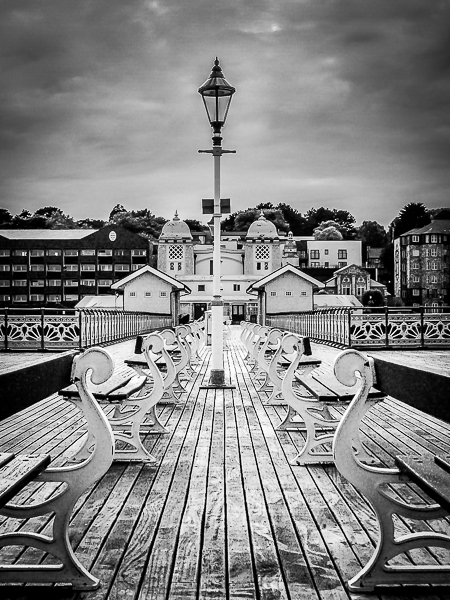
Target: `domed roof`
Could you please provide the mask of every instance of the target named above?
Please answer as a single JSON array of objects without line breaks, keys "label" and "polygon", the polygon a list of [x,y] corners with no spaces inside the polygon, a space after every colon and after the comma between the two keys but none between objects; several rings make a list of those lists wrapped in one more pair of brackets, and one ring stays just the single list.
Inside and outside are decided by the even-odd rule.
[{"label": "domed roof", "polygon": [[192,235],[189,226],[183,221],[179,219],[177,211],[176,211],[173,219],[165,223],[163,227],[160,235],[160,239],[188,239],[192,240]]},{"label": "domed roof", "polygon": [[252,223],[249,228],[247,232],[247,238],[261,238],[278,239],[278,233],[275,225],[264,216],[263,212],[262,210],[259,218]]}]

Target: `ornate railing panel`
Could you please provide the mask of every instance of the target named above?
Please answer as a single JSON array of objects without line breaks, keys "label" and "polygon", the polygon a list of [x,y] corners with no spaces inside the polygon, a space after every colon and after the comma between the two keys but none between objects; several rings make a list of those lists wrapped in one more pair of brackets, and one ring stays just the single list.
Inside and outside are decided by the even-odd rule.
[{"label": "ornate railing panel", "polygon": [[3,318],[0,324],[0,332],[5,350],[51,350],[55,351],[89,347],[94,345],[117,341],[162,328],[170,327],[172,323],[172,317],[168,315],[154,315],[147,313],[130,312],[111,309],[94,309],[66,310],[37,309],[28,311],[3,311]]},{"label": "ornate railing panel", "polygon": [[405,348],[450,347],[450,315],[448,307],[441,307],[441,313],[432,312],[426,307],[418,307],[413,313],[410,309],[387,308],[369,309],[342,308],[334,309],[321,309],[293,314],[267,315],[266,324],[273,327],[279,327],[309,337],[314,340],[331,343],[345,347],[368,348],[379,348],[400,347]]}]

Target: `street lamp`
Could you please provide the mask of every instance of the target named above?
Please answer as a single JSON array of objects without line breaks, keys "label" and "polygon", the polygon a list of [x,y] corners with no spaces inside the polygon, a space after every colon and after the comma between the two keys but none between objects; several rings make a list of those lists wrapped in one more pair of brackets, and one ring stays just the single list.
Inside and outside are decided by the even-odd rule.
[{"label": "street lamp", "polygon": [[209,385],[213,387],[225,387],[224,369],[223,354],[223,301],[221,293],[220,272],[221,268],[220,249],[220,227],[221,213],[220,188],[220,157],[225,153],[236,152],[222,149],[221,129],[225,124],[232,97],[236,90],[228,82],[224,76],[217,57],[216,57],[210,76],[198,90],[202,97],[210,124],[213,130],[212,143],[212,149],[198,151],[212,154],[214,159],[214,200],[213,211],[214,233],[213,258],[213,297],[211,305],[212,331],[211,339],[212,349],[212,358]]}]

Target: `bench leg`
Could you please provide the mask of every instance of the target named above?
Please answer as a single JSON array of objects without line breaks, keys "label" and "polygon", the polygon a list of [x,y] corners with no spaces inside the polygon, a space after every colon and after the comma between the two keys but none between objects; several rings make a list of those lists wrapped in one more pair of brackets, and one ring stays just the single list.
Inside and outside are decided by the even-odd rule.
[{"label": "bench leg", "polygon": [[448,584],[450,580],[450,565],[427,564],[413,564],[406,555],[403,564],[389,562],[395,558],[407,554],[412,550],[436,547],[450,550],[450,536],[428,531],[409,533],[396,536],[393,514],[408,519],[427,521],[448,516],[448,512],[435,504],[425,505],[411,504],[389,492],[388,486],[409,483],[410,479],[397,468],[378,467],[364,464],[355,452],[354,448],[362,418],[367,411],[366,397],[373,384],[372,361],[353,350],[348,350],[341,353],[336,359],[334,369],[336,377],[342,383],[351,387],[357,383],[356,373],[359,373],[361,386],[341,420],[337,428],[333,445],[333,452],[337,469],[369,502],[374,510],[378,522],[379,534],[377,545],[369,561],[360,572],[349,581],[348,586],[352,592],[372,592],[377,585],[420,584]]}]

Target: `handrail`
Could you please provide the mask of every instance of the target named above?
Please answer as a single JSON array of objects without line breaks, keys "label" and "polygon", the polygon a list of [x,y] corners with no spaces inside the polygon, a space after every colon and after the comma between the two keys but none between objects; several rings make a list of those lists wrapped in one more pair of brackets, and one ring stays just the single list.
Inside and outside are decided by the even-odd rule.
[{"label": "handrail", "polygon": [[372,348],[409,348],[450,347],[450,306],[434,307],[425,306],[415,307],[386,307],[321,307],[314,310],[295,313],[282,313],[267,315],[265,325],[276,327],[309,337],[313,340],[343,347],[351,347],[363,349]]},{"label": "handrail", "polygon": [[172,316],[132,311],[125,311],[113,308],[109,309],[90,308],[76,309],[8,309],[3,309],[3,318],[0,323],[0,333],[4,350],[65,350],[77,348],[81,349],[97,345],[118,341],[172,326]]}]

